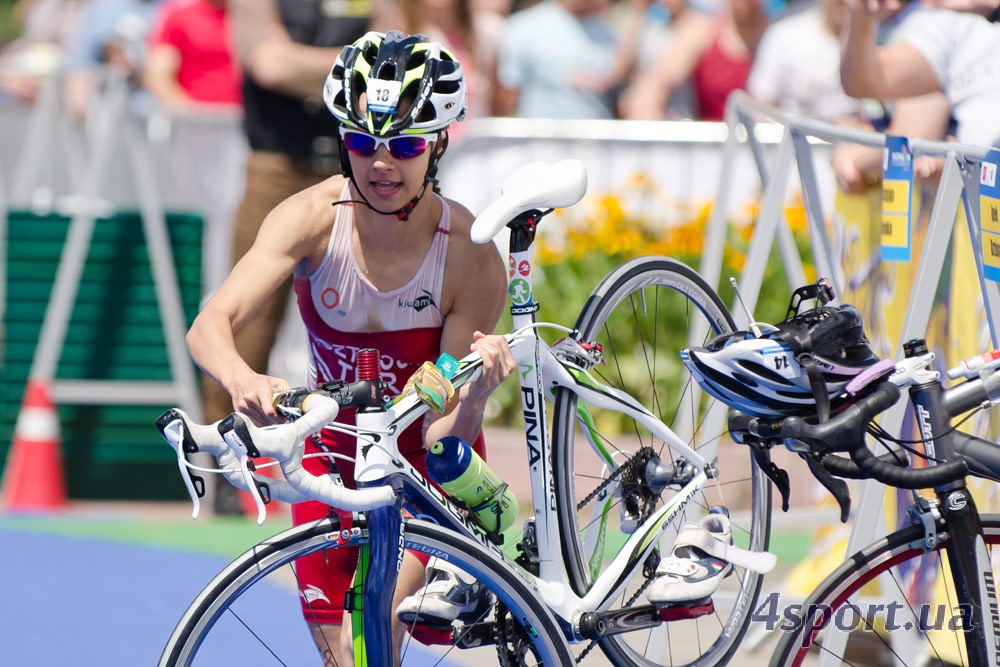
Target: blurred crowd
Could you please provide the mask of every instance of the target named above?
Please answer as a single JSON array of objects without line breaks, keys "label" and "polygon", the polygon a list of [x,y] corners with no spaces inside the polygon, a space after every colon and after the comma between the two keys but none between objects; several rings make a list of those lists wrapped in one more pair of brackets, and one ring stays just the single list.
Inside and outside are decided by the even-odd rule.
[{"label": "blurred crowd", "polygon": [[[322,83],[339,49],[370,30],[423,33],[447,46],[462,63],[470,85],[469,118],[496,116],[557,119],[722,120],[729,92],[741,89],[763,104],[824,121],[918,139],[951,140],[983,147],[1000,146],[1000,23],[1000,0],[14,0],[13,16],[21,36],[0,48],[0,103],[30,105],[49,81],[57,88],[70,119],[83,122],[111,72],[129,81],[135,110],[183,115],[221,113],[241,117],[251,155],[240,188],[285,178],[289,187],[274,188],[276,198],[337,172],[335,129],[321,101]],[[854,193],[879,185],[882,175],[882,150],[843,141],[833,151],[832,166],[840,190]],[[914,176],[936,186],[944,160],[918,155],[914,160]],[[244,200],[240,216],[258,220],[266,209]],[[449,140],[460,143],[468,123],[455,126]]]},{"label": "blurred crowd", "polygon": [[[914,109],[901,108],[902,117],[936,121],[914,124],[918,134],[939,138],[954,130],[956,95],[948,95],[953,62],[928,62],[933,79],[929,99],[915,100],[921,95],[875,96],[844,89],[841,65],[844,41],[871,28],[873,45],[917,45],[906,58],[934,57],[921,50],[920,42],[938,41],[926,49],[943,49],[940,14],[963,14],[945,19],[948,40],[987,42],[978,50],[994,52],[1000,31],[989,19],[997,14],[997,0],[794,0],[787,6],[785,0],[345,0],[336,4],[351,5],[350,15],[367,14],[370,28],[421,32],[451,47],[471,75],[470,116],[507,116],[568,119],[722,119],[727,93],[740,88],[766,104],[823,120],[888,129],[899,99],[913,99]],[[97,69],[117,67],[133,80],[138,104],[158,105],[179,113],[208,105],[240,106],[242,67],[233,49],[227,0],[17,0],[13,14],[22,35],[0,52],[0,101],[31,102],[41,86],[57,70],[64,76],[63,97],[70,113],[80,117],[98,86]],[[961,97],[1000,83],[996,57],[990,56],[978,82],[965,84]],[[995,143],[1000,129],[990,126],[975,134],[978,142]]]}]

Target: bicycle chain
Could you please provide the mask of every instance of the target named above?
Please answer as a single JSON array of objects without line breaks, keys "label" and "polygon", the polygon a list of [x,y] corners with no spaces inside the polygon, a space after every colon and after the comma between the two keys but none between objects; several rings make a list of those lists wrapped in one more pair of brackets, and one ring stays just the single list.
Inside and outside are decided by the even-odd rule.
[{"label": "bicycle chain", "polygon": [[584,508],[592,500],[596,497],[609,485],[620,477],[623,472],[631,463],[632,459],[621,466],[617,467],[605,481],[601,483],[598,487],[579,502],[576,509],[578,511]]},{"label": "bicycle chain", "polygon": [[[624,477],[620,483],[623,498],[626,492],[633,493],[641,491],[641,484],[638,480],[636,469],[645,467],[649,460],[656,455],[654,450],[649,447],[643,447],[625,463],[614,470],[605,481],[579,503],[577,507],[578,512],[614,481]],[[644,574],[647,578],[624,606],[629,608],[640,597],[652,581],[644,567]],[[579,664],[598,645],[598,641],[591,641],[575,660]],[[651,502],[647,502],[639,522],[645,521],[655,504],[655,497]],[[658,550],[654,550],[653,554],[657,562],[659,561]]]},{"label": "bicycle chain", "polygon": [[[614,470],[604,481],[582,500],[577,504],[577,511],[581,510],[603,491],[609,485],[625,475],[625,479],[621,483],[623,490],[621,494],[624,498],[625,491],[636,494],[642,490],[642,485],[635,470],[640,468],[644,469],[649,460],[657,455],[651,447],[643,447],[626,462]],[[640,518],[644,521],[652,507],[647,507],[647,512]],[[655,506],[655,498],[652,502]]]},{"label": "bicycle chain", "polygon": [[530,639],[522,626],[514,621],[508,609],[500,600],[496,601],[494,631],[499,663],[504,667],[528,667],[529,663],[525,662],[524,657],[530,654],[532,648]]}]

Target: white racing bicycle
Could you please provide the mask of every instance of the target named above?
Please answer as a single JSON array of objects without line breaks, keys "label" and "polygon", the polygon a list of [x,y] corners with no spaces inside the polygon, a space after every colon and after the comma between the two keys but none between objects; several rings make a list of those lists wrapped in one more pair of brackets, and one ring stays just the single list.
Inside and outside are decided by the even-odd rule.
[{"label": "white racing bicycle", "polygon": [[[268,640],[268,620],[251,629],[251,617],[302,612],[255,603],[252,594],[268,580],[297,590],[295,561],[306,554],[348,548],[362,548],[356,589],[348,595],[356,637],[355,664],[472,664],[531,665],[586,664],[711,666],[728,662],[745,632],[760,589],[761,575],[737,566],[710,599],[664,606],[651,604],[643,594],[682,526],[723,505],[729,512],[735,546],[754,551],[767,550],[770,516],[770,487],[744,448],[723,440],[726,408],[699,393],[680,361],[680,350],[734,329],[733,319],[715,292],[689,267],[665,257],[639,257],[618,267],[598,283],[573,328],[537,321],[530,251],[540,219],[552,210],[576,204],[586,191],[586,172],[578,161],[528,164],[505,180],[501,197],[478,217],[471,232],[476,243],[491,242],[505,225],[510,228],[511,304],[514,331],[506,336],[517,364],[531,489],[530,514],[519,528],[501,535],[480,526],[424,478],[398,453],[395,437],[429,410],[414,393],[389,398],[377,373],[349,384],[327,384],[311,392],[291,391],[282,400],[294,411],[306,394],[301,418],[286,425],[258,428],[237,413],[213,426],[194,425],[180,409],[167,410],[156,425],[174,449],[197,512],[205,481],[186,455],[211,452],[229,481],[254,494],[262,523],[269,498],[293,503],[313,499],[358,513],[347,530],[334,515],[313,524],[296,526],[262,542],[232,562],[192,603],[167,643],[160,665],[192,665],[223,623],[247,629],[245,646],[261,647],[262,664],[298,664]],[[482,614],[430,630],[411,626],[399,656],[393,655],[390,638],[397,564],[403,547],[441,558],[483,584],[495,601]],[[346,488],[333,476],[314,477],[302,468],[303,441],[322,428],[347,428],[331,422],[340,409],[356,409],[356,490]],[[470,354],[451,379],[456,388],[478,377],[481,359]],[[254,460],[268,456],[281,463],[282,480],[256,475]]]}]

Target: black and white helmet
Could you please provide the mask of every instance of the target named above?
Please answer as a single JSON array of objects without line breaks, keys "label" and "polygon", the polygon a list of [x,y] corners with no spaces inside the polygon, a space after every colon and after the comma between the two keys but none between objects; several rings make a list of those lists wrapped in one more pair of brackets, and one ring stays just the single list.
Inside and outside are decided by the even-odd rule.
[{"label": "black and white helmet", "polygon": [[323,94],[326,105],[339,122],[377,136],[439,131],[464,118],[467,110],[467,86],[461,65],[455,56],[441,44],[419,34],[409,36],[399,30],[386,33],[369,32],[353,44],[341,50],[326,80]]},{"label": "black and white helmet", "polygon": [[[807,416],[817,414],[817,400],[833,400],[841,396],[849,382],[880,359],[871,351],[863,331],[862,318],[854,306],[846,304],[835,307],[817,307],[797,315],[758,337],[747,331],[726,334],[713,340],[703,347],[693,347],[681,350],[682,361],[705,391],[733,408],[757,417]],[[826,390],[826,397],[817,397],[818,389]]]}]

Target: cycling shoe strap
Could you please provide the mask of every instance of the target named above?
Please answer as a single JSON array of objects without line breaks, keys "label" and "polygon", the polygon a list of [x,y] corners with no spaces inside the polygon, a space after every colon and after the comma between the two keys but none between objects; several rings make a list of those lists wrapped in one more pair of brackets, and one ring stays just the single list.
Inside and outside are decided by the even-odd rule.
[{"label": "cycling shoe strap", "polygon": [[698,524],[686,523],[680,530],[673,549],[684,546],[695,547],[706,554],[727,562],[735,566],[750,570],[757,573],[765,574],[771,571],[776,565],[776,556],[768,552],[758,552],[740,548],[728,543],[718,535]]}]

